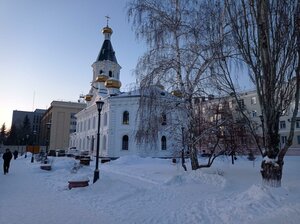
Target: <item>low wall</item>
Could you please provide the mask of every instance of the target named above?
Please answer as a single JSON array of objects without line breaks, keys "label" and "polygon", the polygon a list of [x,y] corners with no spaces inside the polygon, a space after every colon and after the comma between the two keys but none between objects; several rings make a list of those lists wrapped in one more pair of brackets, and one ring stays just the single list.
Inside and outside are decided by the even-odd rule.
[{"label": "low wall", "polygon": [[[7,145],[9,146],[4,145],[0,145],[0,152],[1,154],[5,152],[6,148],[9,148],[11,152],[12,152],[16,150],[21,154],[25,153],[26,151],[26,145]],[[40,150],[43,151],[45,151],[46,150],[46,146],[40,146]]]}]

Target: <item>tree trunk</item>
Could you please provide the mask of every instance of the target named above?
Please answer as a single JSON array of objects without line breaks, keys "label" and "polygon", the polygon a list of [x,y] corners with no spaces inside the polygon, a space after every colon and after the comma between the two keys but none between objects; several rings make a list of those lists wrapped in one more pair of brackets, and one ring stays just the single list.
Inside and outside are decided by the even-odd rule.
[{"label": "tree trunk", "polygon": [[191,152],[190,156],[191,162],[191,166],[192,170],[197,170],[199,168],[199,164],[197,154],[197,150],[193,147],[191,147]]},{"label": "tree trunk", "polygon": [[261,172],[263,184],[267,186],[274,187],[281,187],[282,172],[283,166],[283,162],[274,161],[270,160],[265,160],[265,158],[262,162],[261,167]]}]

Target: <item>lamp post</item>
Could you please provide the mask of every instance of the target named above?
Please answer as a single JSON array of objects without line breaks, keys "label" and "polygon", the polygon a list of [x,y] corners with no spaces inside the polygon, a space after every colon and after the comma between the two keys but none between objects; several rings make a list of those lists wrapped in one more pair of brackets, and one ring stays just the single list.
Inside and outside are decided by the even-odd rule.
[{"label": "lamp post", "polygon": [[98,169],[99,163],[99,153],[100,137],[100,127],[101,115],[101,111],[104,104],[104,102],[99,100],[97,101],[96,102],[98,113],[98,120],[97,137],[97,141],[96,158],[96,165],[94,173],[94,178],[93,183],[95,183],[99,178],[99,167]]},{"label": "lamp post", "polygon": [[27,134],[26,137],[26,147],[25,158],[27,158],[28,142],[29,136],[29,134]]},{"label": "lamp post", "polygon": [[185,163],[184,148],[184,127],[181,128],[182,134],[182,147],[181,156],[182,162],[182,166],[186,172],[187,170]]},{"label": "lamp post", "polygon": [[264,126],[264,119],[263,115],[261,115],[259,116],[262,124],[262,128],[263,140],[263,146],[265,149],[265,138],[264,131],[265,133]]},{"label": "lamp post", "polygon": [[35,162],[34,161],[34,148],[35,144],[36,130],[34,130],[33,133],[33,141],[32,152],[31,163]]},{"label": "lamp post", "polygon": [[49,145],[50,139],[50,133],[51,123],[49,122],[47,123],[46,124],[47,131],[46,138],[46,148],[45,163],[49,162],[47,160],[47,158]]}]

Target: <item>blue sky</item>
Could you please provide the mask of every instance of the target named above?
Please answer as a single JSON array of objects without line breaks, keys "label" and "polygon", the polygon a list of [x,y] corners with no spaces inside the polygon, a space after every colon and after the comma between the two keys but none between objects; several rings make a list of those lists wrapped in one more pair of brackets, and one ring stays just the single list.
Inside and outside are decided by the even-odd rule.
[{"label": "blue sky", "polygon": [[77,101],[80,94],[87,94],[90,88],[90,83],[92,79],[92,64],[95,60],[100,50],[103,40],[101,30],[106,24],[106,15],[110,16],[109,26],[113,29],[112,42],[118,62],[122,66],[121,73],[122,90],[126,89],[130,83],[135,82],[135,78],[132,73],[139,57],[143,54],[145,48],[143,44],[137,41],[127,19],[125,7],[126,0],[5,0],[0,0],[0,93],[1,97],[0,106],[0,125],[5,123],[8,129],[11,124],[13,110],[33,111],[37,108],[42,109],[47,109],[53,100]]}]

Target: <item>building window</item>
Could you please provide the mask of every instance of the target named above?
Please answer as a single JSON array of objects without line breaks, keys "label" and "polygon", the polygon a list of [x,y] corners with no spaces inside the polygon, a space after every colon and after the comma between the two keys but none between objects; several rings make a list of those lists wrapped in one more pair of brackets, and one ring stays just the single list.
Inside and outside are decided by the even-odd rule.
[{"label": "building window", "polygon": [[109,71],[109,77],[113,77],[112,72],[113,71]]},{"label": "building window", "polygon": [[287,136],[281,136],[281,143],[284,144],[287,142]]},{"label": "building window", "polygon": [[296,120],[296,128],[300,128],[300,120]]},{"label": "building window", "polygon": [[297,136],[297,143],[300,144],[300,136]]},{"label": "building window", "polygon": [[167,149],[167,145],[166,138],[165,136],[162,136],[161,141],[161,150],[166,150]]},{"label": "building window", "polygon": [[128,111],[124,111],[123,114],[123,124],[127,124],[128,126],[129,122],[129,112]]},{"label": "building window", "polygon": [[124,135],[122,139],[122,150],[128,150],[129,140],[128,136],[126,135]]},{"label": "building window", "polygon": [[161,118],[161,125],[166,125],[167,123],[167,118],[165,113],[162,113]]},{"label": "building window", "polygon": [[253,111],[252,112],[252,117],[257,117],[257,111],[255,110]]},{"label": "building window", "polygon": [[223,104],[221,103],[219,103],[218,108],[218,110],[222,110],[223,108]]},{"label": "building window", "polygon": [[280,129],[285,129],[286,128],[286,124],[285,121],[280,121]]},{"label": "building window", "polygon": [[244,110],[245,108],[244,99],[240,99],[239,101],[238,99],[238,103],[240,108],[238,108]]},{"label": "building window", "polygon": [[256,104],[256,97],[255,96],[251,98],[251,104]]}]

